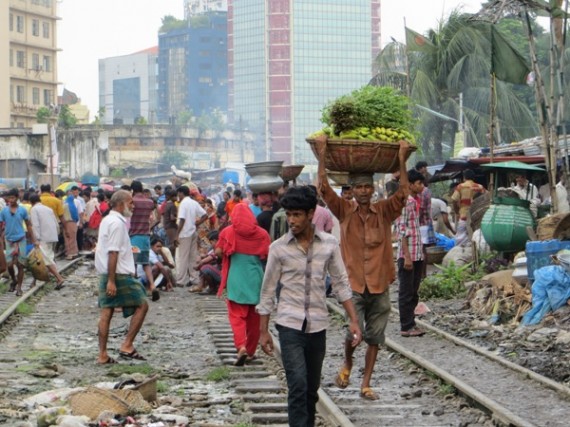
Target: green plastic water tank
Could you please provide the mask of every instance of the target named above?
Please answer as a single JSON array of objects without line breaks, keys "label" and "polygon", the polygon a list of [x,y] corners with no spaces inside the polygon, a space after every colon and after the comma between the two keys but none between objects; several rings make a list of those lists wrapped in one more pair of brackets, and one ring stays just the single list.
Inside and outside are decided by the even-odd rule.
[{"label": "green plastic water tank", "polygon": [[505,252],[517,252],[525,249],[525,245],[528,240],[527,227],[534,227],[534,219],[530,210],[528,201],[514,198],[498,197],[493,202],[482,218],[481,229],[483,235],[486,241],[493,250]]}]

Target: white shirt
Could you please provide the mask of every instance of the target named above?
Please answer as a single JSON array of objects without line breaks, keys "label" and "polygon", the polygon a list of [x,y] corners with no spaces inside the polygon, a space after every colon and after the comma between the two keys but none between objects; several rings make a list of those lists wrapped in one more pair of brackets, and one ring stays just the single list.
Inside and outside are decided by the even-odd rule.
[{"label": "white shirt", "polygon": [[182,230],[180,231],[179,238],[185,238],[190,237],[194,234],[196,230],[196,226],[195,224],[196,220],[206,214],[206,211],[195,201],[189,197],[184,197],[178,208],[178,219],[185,219],[184,224]]},{"label": "white shirt", "polygon": [[431,198],[431,214],[432,220],[438,220],[442,213],[448,213],[447,208],[447,206],[445,202],[439,199],[435,198]]},{"label": "white shirt", "polygon": [[118,258],[116,274],[135,274],[135,269],[134,258],[130,241],[126,219],[118,212],[112,210],[101,222],[95,256],[95,265],[96,269],[99,274],[108,274],[108,269],[109,251],[118,251]]},{"label": "white shirt", "polygon": [[34,234],[37,240],[46,243],[50,243],[57,242],[59,229],[58,221],[52,209],[40,203],[36,203],[32,208],[30,214]]}]

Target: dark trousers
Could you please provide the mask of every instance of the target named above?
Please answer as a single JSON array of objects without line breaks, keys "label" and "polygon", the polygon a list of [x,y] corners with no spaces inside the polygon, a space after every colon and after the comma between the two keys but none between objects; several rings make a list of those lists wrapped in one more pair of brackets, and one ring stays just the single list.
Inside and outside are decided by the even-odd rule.
[{"label": "dark trousers", "polygon": [[315,424],[316,404],[318,400],[318,390],[320,385],[322,366],[326,350],[326,330],[315,333],[307,333],[294,329],[277,325],[283,363],[285,370],[288,388],[288,411],[289,427],[313,427]]},{"label": "dark trousers", "polygon": [[84,236],[83,230],[83,226],[79,227],[78,228],[76,238],[77,242],[78,250],[81,251],[83,250]]},{"label": "dark trousers", "polygon": [[418,292],[422,278],[423,261],[413,261],[413,268],[409,270],[404,269],[404,258],[399,258],[398,263],[399,295],[398,300],[401,328],[402,331],[407,331],[411,329],[415,326],[415,318],[414,311],[419,301]]}]

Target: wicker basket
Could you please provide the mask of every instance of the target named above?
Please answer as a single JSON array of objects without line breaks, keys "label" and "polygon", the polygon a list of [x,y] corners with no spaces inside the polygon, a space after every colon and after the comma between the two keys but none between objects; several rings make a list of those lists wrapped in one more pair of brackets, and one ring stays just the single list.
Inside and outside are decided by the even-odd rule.
[{"label": "wicker basket", "polygon": [[343,186],[348,186],[350,182],[349,173],[347,172],[343,172],[327,171],[327,175],[329,179],[333,181],[336,185]]},{"label": "wicker basket", "polygon": [[443,247],[433,246],[431,247],[427,247],[426,250],[426,263],[429,264],[441,264],[447,252]]},{"label": "wicker basket", "polygon": [[69,397],[69,404],[74,415],[83,415],[87,416],[92,420],[96,419],[102,411],[110,411],[118,415],[124,416],[128,415],[131,411],[127,402],[109,390],[105,390],[93,387],[87,389],[74,394]]},{"label": "wicker basket", "polygon": [[294,180],[299,176],[302,171],[304,167],[304,165],[290,165],[288,166],[283,166],[280,175],[284,182],[285,181],[289,181]]},{"label": "wicker basket", "polygon": [[[398,157],[399,149],[399,144],[378,141],[345,140],[339,139],[327,139],[327,151],[325,159],[325,167],[332,171],[359,173],[391,173],[399,170],[399,161]],[[318,157],[316,150],[314,139],[307,139],[315,156]],[[407,157],[418,148],[414,146],[410,146]]]}]

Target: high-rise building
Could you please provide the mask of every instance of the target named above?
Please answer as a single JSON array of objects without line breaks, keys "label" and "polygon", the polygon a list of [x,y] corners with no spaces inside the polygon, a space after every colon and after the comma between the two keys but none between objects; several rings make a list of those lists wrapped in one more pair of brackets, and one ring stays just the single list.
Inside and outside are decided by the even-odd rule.
[{"label": "high-rise building", "polygon": [[57,101],[57,39],[56,35],[57,9],[57,0],[2,0],[0,4],[0,35],[0,127],[29,127],[36,122],[36,114],[38,109],[43,106],[55,108]]},{"label": "high-rise building", "polygon": [[227,0],[184,0],[184,8],[185,20],[192,16],[206,12],[210,12],[214,11],[221,12],[227,12]]},{"label": "high-rise building", "polygon": [[258,160],[267,158],[281,160],[287,163],[316,163],[304,138],[310,133],[322,127],[320,120],[322,107],[335,98],[367,84],[372,76],[372,63],[380,48],[380,0],[246,0],[228,0],[228,45],[229,119],[236,123],[242,123],[258,135]]},{"label": "high-rise building", "polygon": [[136,53],[120,56],[99,59],[99,106],[104,108],[104,124],[133,124],[141,117],[149,123],[155,123],[158,108],[157,79],[158,68],[157,64],[158,52],[158,47],[156,46]]},{"label": "high-rise building", "polygon": [[227,60],[227,12],[209,12],[189,18],[189,27],[173,30],[159,35],[159,118],[162,122],[175,120],[181,113],[191,110],[194,116],[210,113],[214,109],[220,110],[223,114],[227,114],[228,95],[227,88],[228,65]]}]

